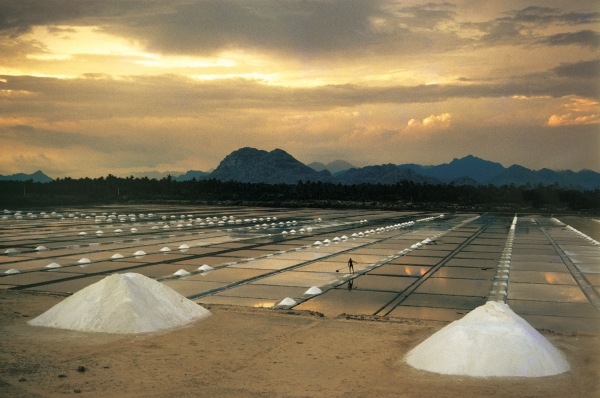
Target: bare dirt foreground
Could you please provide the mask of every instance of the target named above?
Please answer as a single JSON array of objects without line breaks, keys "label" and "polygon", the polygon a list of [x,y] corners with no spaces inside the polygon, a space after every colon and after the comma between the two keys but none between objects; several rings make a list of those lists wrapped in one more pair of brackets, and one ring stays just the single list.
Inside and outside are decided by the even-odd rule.
[{"label": "bare dirt foreground", "polygon": [[402,358],[410,349],[446,324],[441,322],[393,319],[382,321],[370,319],[324,318],[314,314],[236,307],[212,306],[213,316],[184,328],[161,333],[123,336],[91,333],[81,333],[29,326],[26,322],[60,301],[63,297],[0,290],[0,397],[61,397],[67,395],[95,397],[431,397],[600,397],[600,336],[565,336],[545,333],[546,337],[567,356],[572,368],[569,373],[545,378],[477,378],[438,375],[416,370],[404,363]]}]

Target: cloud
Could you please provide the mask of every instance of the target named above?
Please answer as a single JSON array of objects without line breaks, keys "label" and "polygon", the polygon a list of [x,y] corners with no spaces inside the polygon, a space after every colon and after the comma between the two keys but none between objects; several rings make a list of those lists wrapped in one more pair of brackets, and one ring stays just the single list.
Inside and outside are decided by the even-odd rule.
[{"label": "cloud", "polygon": [[592,24],[600,21],[600,12],[567,12],[557,8],[530,6],[522,9],[509,11],[503,16],[484,22],[471,24],[482,31],[481,42],[489,45],[514,44],[528,45],[535,44],[544,44],[552,46],[574,44],[593,46],[598,40],[596,31],[587,30],[547,35],[546,30],[548,26],[564,26],[568,28]]},{"label": "cloud", "polygon": [[571,29],[597,22],[600,18],[599,12],[567,12],[556,8],[532,7],[507,12],[503,16],[476,23],[460,15],[461,6],[445,2],[403,6],[393,2],[378,0],[369,1],[357,0],[219,0],[172,0],[168,2],[161,0],[134,1],[122,0],[83,0],[75,1],[53,0],[0,0],[0,37],[17,39],[24,44],[28,42],[26,35],[39,26],[45,26],[51,34],[69,33],[73,28],[86,26],[136,44],[141,50],[161,54],[195,56],[210,56],[233,50],[262,55],[268,54],[280,60],[291,59],[305,63],[331,62],[333,58],[356,62],[357,48],[363,60],[369,57],[409,59],[424,53],[446,53],[453,50],[468,49],[478,43],[482,46],[511,44],[542,44],[550,46],[577,44],[597,48],[598,36],[592,29],[548,35],[542,30],[553,24]]},{"label": "cloud", "polygon": [[431,115],[421,120],[417,119],[410,119],[407,124],[406,129],[408,131],[429,131],[445,129],[449,128],[451,124],[452,120],[452,113],[444,113],[437,115]]},{"label": "cloud", "polygon": [[55,25],[78,25],[83,26],[102,25],[114,21],[124,21],[133,16],[141,17],[155,10],[159,10],[164,2],[160,0],[130,1],[116,0],[104,0],[100,2],[93,0],[79,0],[75,1],[55,0],[21,0],[17,1],[9,0],[0,0],[0,35],[14,38],[29,33],[34,26]]},{"label": "cloud", "polygon": [[592,60],[576,62],[574,63],[564,63],[557,67],[552,70],[556,75],[560,77],[579,78],[587,78],[596,79],[600,74],[600,58]]},{"label": "cloud", "polygon": [[561,113],[557,114],[552,114],[548,119],[546,125],[551,127],[564,126],[589,125],[600,125],[600,102],[587,98],[583,98],[575,96],[565,97],[566,102],[561,107]]},{"label": "cloud", "polygon": [[203,115],[246,110],[292,110],[315,111],[369,104],[399,104],[432,103],[457,99],[493,98],[521,96],[544,96],[558,98],[572,95],[587,98],[599,98],[597,73],[600,59],[566,64],[542,72],[513,77],[509,80],[490,82],[460,82],[455,84],[405,85],[390,85],[337,84],[311,87],[289,87],[272,85],[253,80],[233,79],[202,81],[174,75],[141,76],[116,79],[96,74],[74,79],[62,79],[43,77],[0,75],[0,98],[4,97],[3,113],[14,118],[40,118],[48,121],[71,120],[103,120],[125,118],[167,118],[183,117],[204,119]]},{"label": "cloud", "polygon": [[208,54],[232,48],[251,48],[308,53],[336,50],[367,43],[373,39],[371,18],[385,15],[379,8],[381,1],[344,0],[317,1],[271,0],[237,0],[203,1],[174,0],[167,2],[160,0],[138,2],[113,0],[81,0],[74,2],[55,0],[38,1],[34,0],[0,0],[0,31],[11,38],[29,33],[34,26],[51,25],[77,25],[96,26],[145,43],[148,49],[166,53],[189,54]]},{"label": "cloud", "polygon": [[439,24],[443,22],[453,21],[456,15],[456,6],[450,3],[431,3],[422,4],[406,7],[399,7],[396,13],[398,21],[411,27],[417,27],[431,29],[435,28]]},{"label": "cloud", "polygon": [[591,30],[581,30],[583,31],[556,34],[543,38],[540,42],[551,46],[568,45],[577,45],[586,46],[594,49],[600,47],[600,34]]}]

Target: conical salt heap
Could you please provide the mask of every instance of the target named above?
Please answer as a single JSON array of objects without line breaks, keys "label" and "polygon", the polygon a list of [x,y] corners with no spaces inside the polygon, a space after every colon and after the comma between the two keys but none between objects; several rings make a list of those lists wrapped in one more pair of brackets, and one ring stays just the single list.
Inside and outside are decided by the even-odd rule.
[{"label": "conical salt heap", "polygon": [[442,374],[462,375],[484,377],[495,376],[538,377],[554,375],[568,371],[570,366],[560,351],[523,319],[513,312],[507,304],[490,301],[475,309],[461,319],[453,322],[431,336],[408,353],[405,358],[408,364],[419,369]]},{"label": "conical salt heap", "polygon": [[181,326],[212,315],[209,311],[159,282],[137,273],[112,274],[111,275],[83,289],[62,301],[44,313],[28,322],[30,325],[50,327],[88,332],[119,333],[146,333]]}]

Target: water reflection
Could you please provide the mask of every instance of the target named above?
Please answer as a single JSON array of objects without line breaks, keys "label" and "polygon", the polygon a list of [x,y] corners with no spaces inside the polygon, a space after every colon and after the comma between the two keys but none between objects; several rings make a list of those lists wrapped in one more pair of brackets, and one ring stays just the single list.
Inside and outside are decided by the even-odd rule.
[{"label": "water reflection", "polygon": [[406,275],[415,276],[422,276],[430,269],[428,268],[422,267],[406,266],[405,265],[404,270],[404,271]]},{"label": "water reflection", "polygon": [[353,288],[354,283],[354,279],[350,279],[347,284],[347,287],[348,291],[351,291]]}]

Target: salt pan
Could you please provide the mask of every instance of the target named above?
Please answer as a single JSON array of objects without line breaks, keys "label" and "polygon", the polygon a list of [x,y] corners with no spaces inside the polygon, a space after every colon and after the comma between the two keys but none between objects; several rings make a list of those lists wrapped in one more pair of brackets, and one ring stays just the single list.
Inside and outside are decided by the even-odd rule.
[{"label": "salt pan", "polygon": [[413,367],[435,373],[484,377],[494,376],[505,377],[538,377],[554,375],[568,371],[570,367],[560,351],[523,319],[513,312],[507,304],[488,300],[486,304],[475,309],[461,319],[451,323],[428,338],[408,353],[405,358],[406,362]]},{"label": "salt pan", "polygon": [[137,273],[112,274],[111,275],[83,289],[62,301],[44,313],[28,322],[31,325],[57,328],[88,332],[119,333],[143,333],[183,326],[194,321],[207,317],[211,314],[208,310],[181,295],[159,282]]}]

